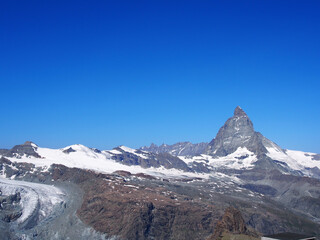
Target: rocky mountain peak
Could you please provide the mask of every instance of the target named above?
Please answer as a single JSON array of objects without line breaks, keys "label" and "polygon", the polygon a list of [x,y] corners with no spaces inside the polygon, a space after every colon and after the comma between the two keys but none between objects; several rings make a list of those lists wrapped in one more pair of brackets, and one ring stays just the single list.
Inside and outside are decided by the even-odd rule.
[{"label": "rocky mountain peak", "polygon": [[14,146],[12,149],[6,151],[3,155],[4,156],[9,157],[13,157],[22,158],[20,157],[25,156],[29,157],[32,156],[37,158],[41,158],[41,156],[36,152],[38,148],[38,146],[32,142],[31,141],[27,141],[23,144]]},{"label": "rocky mountain peak", "polygon": [[158,147],[156,144],[152,143],[151,143],[150,147],[152,148],[153,147]]},{"label": "rocky mountain peak", "polygon": [[247,118],[247,115],[244,111],[240,106],[237,106],[234,111],[234,116],[240,117],[241,116],[246,116]]},{"label": "rocky mountain peak", "polygon": [[27,141],[23,144],[21,145],[26,146],[38,147],[37,146],[37,144],[36,144],[31,141]]},{"label": "rocky mountain peak", "polygon": [[251,135],[254,131],[253,125],[250,119],[243,109],[238,106],[237,106],[234,111],[234,116],[228,119],[223,127],[222,127],[224,131],[219,131],[220,133],[224,133],[228,132],[237,135]]},{"label": "rocky mountain peak", "polygon": [[255,134],[252,122],[244,111],[238,106],[234,112],[234,116],[228,119],[224,125],[220,129],[215,139],[209,145],[207,150],[207,154],[221,156],[225,156],[235,151],[240,147],[246,147]]},{"label": "rocky mountain peak", "polygon": [[277,145],[268,139],[264,137],[261,133],[255,131],[252,123],[250,119],[244,111],[239,107],[237,107],[234,112],[234,116],[228,119],[225,123],[220,129],[215,139],[209,143],[205,153],[212,156],[217,157],[222,157],[227,156],[237,151],[242,156],[238,156],[242,159],[245,159],[249,156],[255,156],[258,161],[255,162],[255,167],[265,168],[269,169],[274,166],[277,169],[284,170],[284,168],[274,163],[267,155],[272,148],[274,152],[285,154],[283,150]]}]

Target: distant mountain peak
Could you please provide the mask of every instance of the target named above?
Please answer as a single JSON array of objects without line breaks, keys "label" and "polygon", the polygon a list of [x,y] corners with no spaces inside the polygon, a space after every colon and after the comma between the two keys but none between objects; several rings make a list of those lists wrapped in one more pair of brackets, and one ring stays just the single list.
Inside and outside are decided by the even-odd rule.
[{"label": "distant mountain peak", "polygon": [[31,141],[27,141],[23,144],[21,145],[27,146],[38,147],[38,145]]},{"label": "distant mountain peak", "polygon": [[27,141],[23,144],[14,146],[12,149],[5,151],[5,154],[3,154],[4,156],[9,157],[13,157],[22,158],[20,157],[25,156],[29,157],[32,156],[37,158],[41,158],[41,156],[36,152],[38,148],[38,146],[34,143],[30,141]]},{"label": "distant mountain peak", "polygon": [[234,116],[238,116],[238,117],[242,116],[246,116],[247,118],[247,115],[244,111],[240,106],[237,106],[234,111]]},{"label": "distant mountain peak", "polygon": [[245,147],[252,152],[256,154],[263,153],[267,153],[266,146],[272,145],[269,140],[265,139],[262,135],[254,130],[253,123],[241,107],[237,106],[234,112],[234,116],[228,119],[218,132],[216,138],[209,145],[206,153],[210,155],[219,156],[226,156],[236,151],[240,147]]},{"label": "distant mountain peak", "polygon": [[155,143],[151,143],[150,147],[158,147]]}]

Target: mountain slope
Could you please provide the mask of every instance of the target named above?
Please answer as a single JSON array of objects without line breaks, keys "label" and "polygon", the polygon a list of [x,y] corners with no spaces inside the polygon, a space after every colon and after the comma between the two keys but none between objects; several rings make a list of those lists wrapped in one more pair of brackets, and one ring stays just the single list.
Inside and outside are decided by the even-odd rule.
[{"label": "mountain slope", "polygon": [[178,143],[171,145],[163,144],[159,146],[156,146],[158,145],[152,143],[149,147],[145,146],[140,148],[142,150],[155,153],[168,153],[174,156],[193,156],[201,154],[204,152],[208,145],[208,143],[203,142],[194,144],[190,142],[178,142]]}]

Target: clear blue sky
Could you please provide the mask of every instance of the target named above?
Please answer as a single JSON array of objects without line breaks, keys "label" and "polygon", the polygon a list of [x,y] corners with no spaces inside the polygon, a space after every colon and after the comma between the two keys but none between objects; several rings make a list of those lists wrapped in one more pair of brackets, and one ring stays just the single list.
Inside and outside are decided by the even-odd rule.
[{"label": "clear blue sky", "polygon": [[0,69],[1,93],[0,148],[10,148],[27,140],[32,140],[40,146],[58,148],[77,143],[102,149],[110,149],[118,145],[124,145],[136,148],[153,142],[157,144],[185,141],[199,142],[211,140],[228,117],[232,116],[234,108],[239,105],[247,112],[254,124],[255,129],[284,148],[320,152],[320,1],[281,1],[275,0],[255,1],[149,1],[37,1],[0,1]]}]

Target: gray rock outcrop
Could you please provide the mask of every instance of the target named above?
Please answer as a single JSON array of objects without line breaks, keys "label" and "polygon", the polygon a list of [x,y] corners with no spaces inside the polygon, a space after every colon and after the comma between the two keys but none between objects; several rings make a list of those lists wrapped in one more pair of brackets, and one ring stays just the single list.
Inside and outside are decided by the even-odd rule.
[{"label": "gray rock outcrop", "polygon": [[205,151],[208,145],[208,143],[204,142],[194,144],[190,142],[179,142],[171,145],[163,144],[159,146],[155,144],[152,143],[149,147],[145,146],[140,148],[142,150],[155,153],[168,153],[174,156],[193,156],[201,154]]},{"label": "gray rock outcrop", "polygon": [[12,149],[6,151],[4,150],[2,151],[2,155],[6,157],[15,157],[19,158],[25,155],[26,157],[32,156],[37,158],[41,158],[41,156],[36,152],[37,146],[37,145],[30,141],[27,141],[23,144],[14,146]]},{"label": "gray rock outcrop", "polygon": [[283,151],[281,148],[258,132],[254,130],[253,124],[250,119],[244,111],[238,106],[234,111],[233,117],[229,118],[226,122],[220,129],[215,139],[210,142],[206,150],[206,154],[215,156],[219,157],[228,155],[236,151],[240,147],[244,147],[257,155],[260,155],[268,152],[266,147],[276,147],[279,151]]}]

